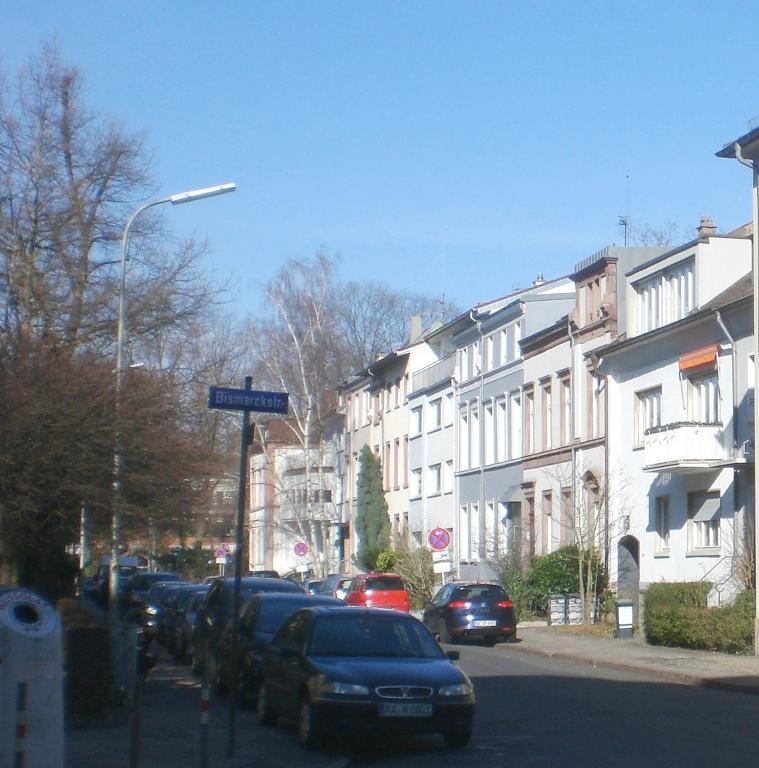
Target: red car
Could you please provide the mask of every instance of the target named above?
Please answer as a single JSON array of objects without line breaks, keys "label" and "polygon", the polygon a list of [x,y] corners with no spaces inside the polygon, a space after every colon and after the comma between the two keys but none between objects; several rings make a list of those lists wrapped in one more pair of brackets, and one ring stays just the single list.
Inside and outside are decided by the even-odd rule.
[{"label": "red car", "polygon": [[364,607],[389,608],[404,612],[409,612],[409,596],[400,575],[389,573],[378,573],[372,572],[354,577],[349,586],[344,599],[347,604]]}]

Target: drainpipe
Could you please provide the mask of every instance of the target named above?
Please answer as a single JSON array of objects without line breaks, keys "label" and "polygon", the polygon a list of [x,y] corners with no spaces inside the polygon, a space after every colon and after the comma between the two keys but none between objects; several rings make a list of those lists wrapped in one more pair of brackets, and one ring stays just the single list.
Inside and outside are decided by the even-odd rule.
[{"label": "drainpipe", "polygon": [[[733,449],[735,454],[739,443],[738,436],[738,412],[737,365],[735,342],[724,322],[718,308],[715,313],[717,322],[730,343],[731,351],[732,395],[732,421]],[[738,506],[738,478],[739,472],[736,466],[733,470],[732,495],[732,500],[734,516]],[[735,560],[734,556],[731,560],[731,574],[734,574]]]},{"label": "drainpipe", "polygon": [[[571,318],[568,318],[568,334],[570,342],[570,375],[569,434],[571,457],[571,471],[572,487],[571,485],[572,513],[574,518],[577,509],[576,488],[576,460],[575,437],[575,411],[574,407],[575,401],[575,341],[571,326]],[[575,530],[575,539],[577,534]]]},{"label": "drainpipe", "polygon": [[482,327],[482,321],[479,314],[476,310],[470,310],[469,315],[471,321],[476,324],[478,333],[480,360],[478,410],[478,434],[476,438],[478,442],[479,464],[479,481],[478,526],[478,577],[480,581],[484,581],[485,577],[486,528],[485,523],[484,474],[484,461],[485,457],[483,436],[484,432],[485,411],[484,406],[484,351]]}]

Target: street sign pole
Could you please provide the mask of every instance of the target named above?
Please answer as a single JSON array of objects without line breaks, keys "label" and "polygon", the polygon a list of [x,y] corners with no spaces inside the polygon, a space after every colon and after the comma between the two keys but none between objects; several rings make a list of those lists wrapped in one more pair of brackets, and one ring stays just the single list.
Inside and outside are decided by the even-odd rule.
[{"label": "street sign pole", "polygon": [[[245,504],[245,494],[248,464],[248,455],[250,428],[251,428],[249,410],[242,410],[242,421],[240,459],[236,529],[234,604],[232,624],[232,646],[231,673],[229,683],[229,721],[227,751],[227,757],[233,757],[234,753],[235,723],[235,717],[237,701],[239,654],[238,631],[240,602],[242,561],[242,546]],[[245,392],[251,392],[252,378],[248,375],[245,379]]]}]

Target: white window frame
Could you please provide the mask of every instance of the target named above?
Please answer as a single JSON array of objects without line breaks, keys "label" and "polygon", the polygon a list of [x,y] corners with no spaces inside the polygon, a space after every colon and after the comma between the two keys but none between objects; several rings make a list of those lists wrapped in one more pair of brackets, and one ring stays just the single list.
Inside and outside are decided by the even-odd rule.
[{"label": "white window frame", "polygon": [[495,432],[494,409],[494,403],[491,398],[483,403],[483,439],[484,443],[483,450],[483,462],[486,466],[494,463],[495,459]]},{"label": "white window frame", "polygon": [[422,433],[423,423],[423,409],[422,404],[411,409],[410,414],[411,414],[410,437],[414,437],[419,435]]},{"label": "white window frame", "polygon": [[635,286],[637,310],[638,333],[645,333],[682,319],[696,306],[695,285],[695,260],[692,256],[687,259],[654,275],[642,280]]},{"label": "white window frame", "polygon": [[440,495],[442,491],[442,465],[439,463],[428,466],[426,490],[426,496],[428,497]]},{"label": "white window frame", "polygon": [[454,488],[454,483],[453,460],[446,460],[443,466],[443,493],[446,494],[452,493]]},{"label": "white window frame", "polygon": [[700,499],[705,498],[712,501],[716,499],[721,504],[721,499],[718,492],[703,492],[688,493],[688,556],[710,556],[719,555],[721,550],[721,534],[720,530],[721,508],[708,520],[697,520]]},{"label": "white window frame", "polygon": [[693,376],[688,376],[688,416],[690,421],[703,424],[720,424],[720,394],[718,374],[716,370],[703,375]]},{"label": "white window frame", "polygon": [[655,501],[655,554],[661,556],[667,556],[670,552],[670,496],[656,496]]},{"label": "white window frame", "polygon": [[658,427],[662,425],[662,387],[658,386],[643,390],[635,393],[634,410],[634,447],[643,447],[645,433],[647,429]]},{"label": "white window frame", "polygon": [[437,398],[428,402],[428,408],[430,416],[430,423],[428,427],[428,432],[430,432],[442,428],[443,418],[442,412],[443,406],[442,398]]},{"label": "white window frame", "polygon": [[422,494],[422,472],[421,468],[415,468],[410,470],[410,478],[409,499],[415,499],[420,498]]}]

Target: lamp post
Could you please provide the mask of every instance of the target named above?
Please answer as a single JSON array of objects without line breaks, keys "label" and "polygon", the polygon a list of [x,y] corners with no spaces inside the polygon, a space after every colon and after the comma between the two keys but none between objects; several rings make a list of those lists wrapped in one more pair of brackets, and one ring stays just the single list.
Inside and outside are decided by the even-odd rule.
[{"label": "lamp post", "polygon": [[757,510],[757,490],[759,490],[759,464],[756,460],[757,428],[759,427],[759,399],[757,391],[759,384],[759,164],[759,129],[755,129],[729,143],[716,153],[717,157],[735,159],[752,169],[753,186],[752,199],[752,282],[753,306],[754,397],[754,493],[753,506],[754,528],[754,574],[756,593],[756,616],[754,624],[754,653],[759,656],[759,563],[757,562],[759,553],[759,530]]},{"label": "lamp post", "polygon": [[118,568],[122,505],[122,485],[123,461],[119,421],[125,381],[125,366],[124,362],[127,331],[126,304],[126,268],[130,230],[136,219],[149,208],[168,203],[176,205],[190,202],[235,191],[236,187],[235,183],[225,183],[219,185],[178,193],[146,203],[131,214],[126,223],[121,242],[119,303],[117,329],[116,392],[116,434],[114,460],[111,543],[111,561],[109,575],[108,621],[112,634],[112,642],[119,619],[119,591]]}]

